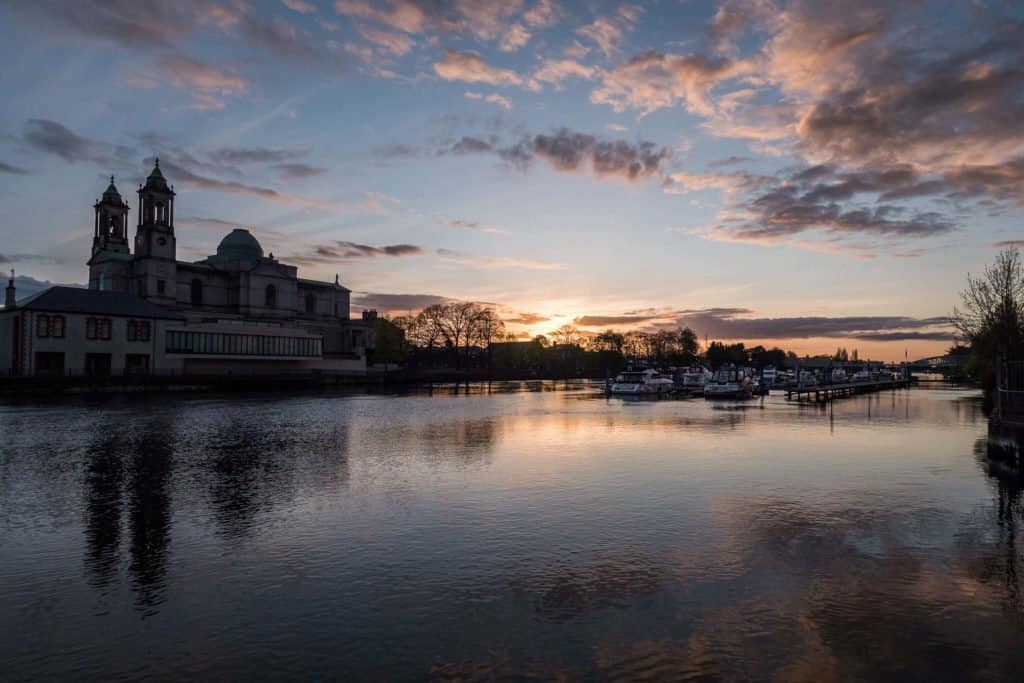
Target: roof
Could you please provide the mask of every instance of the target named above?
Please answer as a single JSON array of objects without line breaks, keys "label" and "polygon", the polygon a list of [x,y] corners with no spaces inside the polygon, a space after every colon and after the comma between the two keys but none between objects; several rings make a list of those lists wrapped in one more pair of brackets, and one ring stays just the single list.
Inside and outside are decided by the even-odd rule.
[{"label": "roof", "polygon": [[243,260],[256,262],[263,258],[264,252],[258,240],[247,230],[240,228],[236,228],[223,238],[217,248],[216,256],[207,257],[206,262],[221,262],[239,260]]},{"label": "roof", "polygon": [[25,310],[106,315],[126,317],[169,319],[182,319],[183,317],[175,312],[151,303],[136,295],[128,292],[105,291],[63,286],[54,286],[18,302],[15,310]]},{"label": "roof", "polygon": [[103,198],[115,201],[118,203],[122,203],[122,198],[115,185],[114,180],[114,176],[110,176],[110,183],[103,194]]},{"label": "roof", "polygon": [[303,278],[296,278],[297,282],[302,285],[307,286],[328,289],[338,289],[343,291],[350,292],[351,290],[335,282],[335,283],[324,281],[314,280]]},{"label": "roof", "polygon": [[159,167],[159,158],[155,159],[153,169],[147,178],[144,189],[165,193],[173,195],[174,193],[168,188],[168,184]]}]

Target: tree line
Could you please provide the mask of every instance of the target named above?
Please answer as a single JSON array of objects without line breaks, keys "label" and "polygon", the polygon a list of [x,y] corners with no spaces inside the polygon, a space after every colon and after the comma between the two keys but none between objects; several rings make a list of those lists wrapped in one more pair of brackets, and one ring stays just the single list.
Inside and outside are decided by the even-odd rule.
[{"label": "tree line", "polygon": [[702,350],[697,334],[690,327],[652,331],[621,331],[610,329],[597,333],[583,332],[570,323],[526,340],[511,335],[493,308],[475,302],[448,302],[427,307],[417,314],[378,319],[374,363],[402,363],[411,368],[498,369],[569,375],[587,374],[597,376],[607,372],[618,372],[630,363],[641,363],[658,367],[683,366],[705,363],[713,368],[729,363],[758,367],[779,366],[796,355],[778,348],[747,347],[742,343],[727,344],[715,341]]}]

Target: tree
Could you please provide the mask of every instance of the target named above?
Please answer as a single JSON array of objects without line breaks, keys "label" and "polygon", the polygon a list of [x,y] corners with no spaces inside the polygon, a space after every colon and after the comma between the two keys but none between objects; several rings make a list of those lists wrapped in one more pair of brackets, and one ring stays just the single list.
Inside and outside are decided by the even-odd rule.
[{"label": "tree", "polygon": [[980,379],[985,393],[987,407],[991,407],[993,391],[995,387],[995,370],[998,357],[1024,359],[1024,271],[1019,250],[1013,246],[999,252],[993,265],[986,267],[982,276],[974,278],[968,274],[966,289],[961,292],[961,307],[955,308],[952,320],[961,338],[970,343],[971,351],[967,369]]},{"label": "tree", "polygon": [[401,363],[406,359],[405,347],[405,335],[403,329],[392,321],[384,317],[379,317],[375,325],[375,345],[371,357],[372,363]]},{"label": "tree", "polygon": [[582,339],[580,332],[576,327],[570,324],[566,324],[550,332],[551,337],[554,339],[556,344],[571,345],[578,345]]},{"label": "tree", "polygon": [[591,340],[590,345],[593,351],[606,352],[622,353],[623,348],[625,341],[624,335],[613,330],[609,329],[594,336]]},{"label": "tree", "polygon": [[677,337],[681,364],[690,365],[694,363],[699,352],[699,341],[695,332],[688,327],[678,331]]}]

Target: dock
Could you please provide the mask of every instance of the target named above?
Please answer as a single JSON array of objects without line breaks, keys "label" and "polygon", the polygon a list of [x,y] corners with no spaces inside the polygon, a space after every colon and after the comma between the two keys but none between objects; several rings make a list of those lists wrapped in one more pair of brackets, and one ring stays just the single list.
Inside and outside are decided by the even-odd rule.
[{"label": "dock", "polygon": [[865,393],[871,393],[889,389],[908,388],[912,382],[908,377],[891,379],[841,383],[785,388],[786,400],[826,401]]}]

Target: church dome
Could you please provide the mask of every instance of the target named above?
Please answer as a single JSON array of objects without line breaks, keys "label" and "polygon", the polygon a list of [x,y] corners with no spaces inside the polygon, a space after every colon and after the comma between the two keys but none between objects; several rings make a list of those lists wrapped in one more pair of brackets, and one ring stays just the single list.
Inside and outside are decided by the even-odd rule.
[{"label": "church dome", "polygon": [[224,237],[217,248],[216,255],[219,260],[242,260],[255,261],[261,259],[264,255],[263,250],[259,242],[248,230],[237,228]]}]

